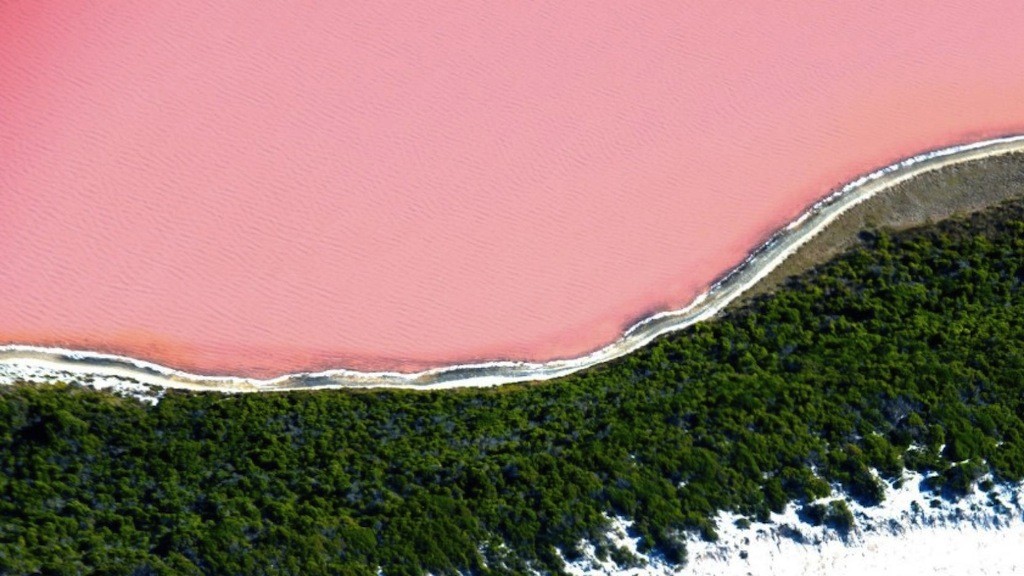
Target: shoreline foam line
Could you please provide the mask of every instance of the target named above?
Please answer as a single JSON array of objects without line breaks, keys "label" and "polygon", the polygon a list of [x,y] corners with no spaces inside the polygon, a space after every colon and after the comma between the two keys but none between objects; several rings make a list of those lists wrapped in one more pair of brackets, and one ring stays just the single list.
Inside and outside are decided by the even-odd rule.
[{"label": "shoreline foam line", "polygon": [[445,366],[413,373],[391,372],[366,372],[344,369],[289,374],[269,379],[191,374],[154,363],[119,355],[15,344],[0,346],[0,382],[43,378],[69,380],[97,378],[112,378],[164,388],[227,392],[244,392],[354,388],[444,389],[466,387],[486,387],[518,382],[547,380],[563,376],[616,359],[645,346],[661,335],[683,329],[714,316],[744,292],[762,279],[804,244],[850,208],[919,175],[953,165],[995,156],[1024,151],[1024,135],[1013,135],[944,148],[912,156],[857,178],[812,205],[793,221],[775,233],[737,266],[725,274],[684,308],[654,314],[629,327],[616,341],[583,356],[546,362],[503,361]]}]

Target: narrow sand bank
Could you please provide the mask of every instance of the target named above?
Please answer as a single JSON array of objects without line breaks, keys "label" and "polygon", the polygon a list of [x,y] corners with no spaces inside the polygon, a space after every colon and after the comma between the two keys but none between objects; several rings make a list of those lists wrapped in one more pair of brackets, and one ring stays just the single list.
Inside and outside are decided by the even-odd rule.
[{"label": "narrow sand bank", "polygon": [[88,382],[92,379],[116,380],[165,388],[230,392],[276,391],[302,389],[390,387],[394,388],[433,389],[494,386],[508,383],[556,378],[618,358],[646,345],[658,336],[687,327],[712,317],[764,279],[799,249],[843,214],[865,201],[921,175],[954,165],[1024,151],[1024,134],[966,144],[924,153],[885,167],[852,181],[817,203],[755,250],[747,259],[712,285],[710,289],[685,308],[656,314],[633,325],[616,341],[585,356],[542,363],[508,361],[451,366],[413,373],[383,372],[361,372],[342,369],[311,373],[292,374],[265,380],[192,374],[128,357],[63,349],[16,345],[0,346],[0,383],[24,380],[58,380]]}]

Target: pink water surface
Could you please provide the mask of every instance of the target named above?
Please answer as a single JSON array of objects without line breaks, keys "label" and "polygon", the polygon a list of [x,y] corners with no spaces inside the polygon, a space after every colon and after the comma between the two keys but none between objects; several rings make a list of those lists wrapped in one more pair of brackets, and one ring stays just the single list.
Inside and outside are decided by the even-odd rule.
[{"label": "pink water surface", "polygon": [[859,173],[919,151],[1024,129],[1024,1],[978,2],[558,2],[278,2],[13,0],[0,3],[0,342],[54,345],[127,354],[198,372],[260,376],[331,367],[414,369],[450,363],[507,358],[541,360],[579,355],[608,343],[642,315],[685,304],[807,205]]}]

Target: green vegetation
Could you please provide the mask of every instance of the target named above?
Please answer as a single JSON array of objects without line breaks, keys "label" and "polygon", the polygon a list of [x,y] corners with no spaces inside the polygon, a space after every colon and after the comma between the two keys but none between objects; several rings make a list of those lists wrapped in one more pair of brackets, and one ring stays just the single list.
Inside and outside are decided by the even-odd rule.
[{"label": "green vegetation", "polygon": [[826,503],[815,503],[804,506],[799,513],[803,520],[815,526],[828,525],[844,535],[851,531],[855,525],[855,520],[851,511],[844,500],[833,500]]},{"label": "green vegetation", "polygon": [[[944,497],[955,497],[990,470],[998,482],[1024,479],[1024,201],[979,215],[897,235],[867,234],[862,247],[727,316],[660,340],[627,358],[558,381],[494,389],[436,392],[326,392],[236,396],[170,393],[155,407],[81,388],[25,385],[0,389],[0,573],[271,574],[374,573],[380,566],[386,574],[560,572],[556,548],[572,559],[585,538],[602,554],[624,564],[635,560],[605,539],[609,514],[631,518],[644,547],[682,563],[687,530],[715,539],[714,511],[728,508],[756,520],[792,501],[829,497],[832,482],[866,503],[884,497],[873,470],[891,480],[905,467],[940,472],[934,481]],[[806,511],[840,527],[852,520],[844,503]]]}]

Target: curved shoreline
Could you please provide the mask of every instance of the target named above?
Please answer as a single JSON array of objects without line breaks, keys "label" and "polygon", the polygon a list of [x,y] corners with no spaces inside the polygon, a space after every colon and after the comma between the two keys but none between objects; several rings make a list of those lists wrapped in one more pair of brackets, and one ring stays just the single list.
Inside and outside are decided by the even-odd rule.
[{"label": "curved shoreline", "polygon": [[616,359],[645,346],[661,335],[682,329],[712,317],[762,279],[819,232],[852,207],[919,175],[956,164],[1017,152],[1024,152],[1024,135],[1013,135],[944,148],[912,156],[857,178],[812,205],[793,221],[775,233],[745,259],[684,308],[657,313],[630,326],[618,340],[581,357],[545,362],[503,361],[445,366],[414,373],[388,372],[365,372],[343,369],[291,374],[265,380],[230,376],[204,376],[173,369],[154,363],[118,355],[23,345],[0,345],[0,382],[43,378],[65,380],[108,378],[163,388],[226,392],[251,392],[307,389],[360,388],[442,389],[468,387],[486,387],[518,382],[546,380],[563,376]]}]

